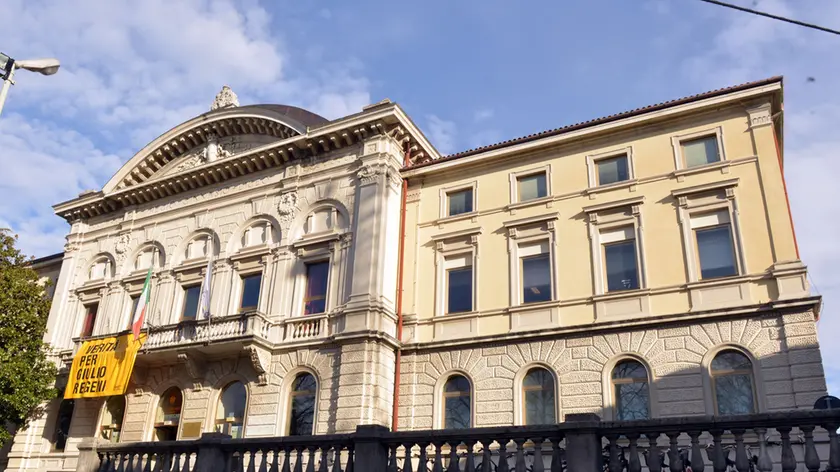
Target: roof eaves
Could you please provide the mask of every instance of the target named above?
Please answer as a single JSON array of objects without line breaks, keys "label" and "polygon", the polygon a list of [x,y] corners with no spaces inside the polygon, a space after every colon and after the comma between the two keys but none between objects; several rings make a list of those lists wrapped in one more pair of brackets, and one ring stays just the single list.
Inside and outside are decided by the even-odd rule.
[{"label": "roof eaves", "polygon": [[614,121],[698,101],[754,88],[782,82],[782,76],[775,76],[765,79],[736,85],[659,103],[577,123],[524,136],[448,155],[432,161],[428,161],[404,168],[403,170],[412,170],[435,165],[497,149],[566,133]]}]

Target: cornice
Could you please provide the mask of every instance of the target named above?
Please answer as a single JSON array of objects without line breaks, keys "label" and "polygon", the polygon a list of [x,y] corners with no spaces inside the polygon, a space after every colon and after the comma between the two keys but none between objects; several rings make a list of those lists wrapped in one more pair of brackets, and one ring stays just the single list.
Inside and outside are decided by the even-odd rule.
[{"label": "cornice", "polygon": [[292,161],[299,161],[354,146],[377,136],[389,136],[397,141],[405,149],[419,149],[414,156],[422,154],[425,158],[437,158],[438,154],[407,117],[394,103],[335,121],[314,129],[307,130],[306,134],[291,137],[174,174],[159,178],[149,175],[145,181],[121,189],[110,191],[88,192],[75,199],[54,205],[54,212],[71,223],[118,211],[124,208],[157,200],[200,188],[217,184],[271,168],[282,168]]}]

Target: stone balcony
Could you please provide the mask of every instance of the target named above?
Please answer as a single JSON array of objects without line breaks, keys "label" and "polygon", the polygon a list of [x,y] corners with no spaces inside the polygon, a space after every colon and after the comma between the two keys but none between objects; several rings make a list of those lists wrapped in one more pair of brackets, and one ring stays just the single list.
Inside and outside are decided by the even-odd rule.
[{"label": "stone balcony", "polygon": [[[138,362],[158,362],[176,359],[179,354],[187,352],[203,355],[227,355],[255,345],[262,350],[269,350],[274,346],[284,344],[299,344],[322,340],[332,335],[331,316],[327,314],[305,316],[276,320],[272,320],[258,310],[244,313],[215,317],[208,320],[187,320],[172,324],[148,327],[148,336],[137,358]],[[82,338],[74,338],[73,355],[79,349],[84,341],[123,333],[105,334]],[[65,356],[69,359],[73,356]]]}]

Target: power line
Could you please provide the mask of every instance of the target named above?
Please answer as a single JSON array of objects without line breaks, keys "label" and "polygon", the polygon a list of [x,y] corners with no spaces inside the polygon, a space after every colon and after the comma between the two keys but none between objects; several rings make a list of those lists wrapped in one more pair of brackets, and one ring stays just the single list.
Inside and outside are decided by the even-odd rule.
[{"label": "power line", "polygon": [[817,25],[772,14],[735,5],[717,0],[699,0],[704,2],[737,10],[765,17],[789,23],[830,33],[837,35],[840,35],[840,31]]}]

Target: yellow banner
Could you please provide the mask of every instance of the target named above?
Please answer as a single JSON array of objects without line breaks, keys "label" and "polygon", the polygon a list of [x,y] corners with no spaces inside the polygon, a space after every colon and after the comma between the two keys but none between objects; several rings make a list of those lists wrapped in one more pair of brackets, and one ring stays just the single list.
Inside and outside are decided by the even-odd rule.
[{"label": "yellow banner", "polygon": [[120,336],[85,341],[73,360],[64,399],[104,397],[124,394],[128,385],[137,353],[146,339],[146,333],[141,334],[139,339],[135,341],[131,332]]}]

